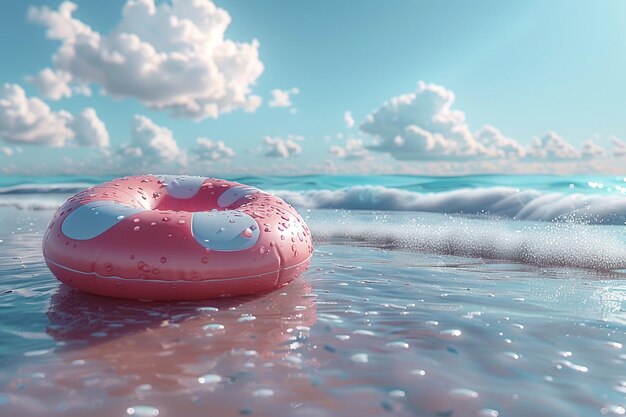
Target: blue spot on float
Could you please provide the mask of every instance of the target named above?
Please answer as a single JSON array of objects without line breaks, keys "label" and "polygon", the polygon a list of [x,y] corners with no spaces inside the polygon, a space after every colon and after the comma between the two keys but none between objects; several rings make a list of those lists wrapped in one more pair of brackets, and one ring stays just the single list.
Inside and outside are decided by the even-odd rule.
[{"label": "blue spot on float", "polygon": [[234,203],[238,200],[248,195],[256,193],[260,191],[256,188],[249,186],[242,185],[238,186],[235,186],[228,189],[222,194],[219,197],[217,201],[218,205],[222,208],[228,207]]},{"label": "blue spot on float", "polygon": [[179,199],[187,199],[191,198],[197,194],[207,177],[177,175],[159,175],[156,177],[163,181],[167,193],[172,197]]},{"label": "blue spot on float", "polygon": [[250,216],[242,212],[235,210],[228,211],[196,212],[192,214],[192,233],[197,242],[206,248],[217,251],[237,251],[246,249],[255,245],[259,238],[260,232],[256,221]]},{"label": "blue spot on float", "polygon": [[88,240],[96,237],[108,230],[120,222],[126,217],[136,214],[146,209],[121,204],[104,200],[88,203],[77,208],[66,217],[61,227],[62,233],[69,238],[77,240]]}]

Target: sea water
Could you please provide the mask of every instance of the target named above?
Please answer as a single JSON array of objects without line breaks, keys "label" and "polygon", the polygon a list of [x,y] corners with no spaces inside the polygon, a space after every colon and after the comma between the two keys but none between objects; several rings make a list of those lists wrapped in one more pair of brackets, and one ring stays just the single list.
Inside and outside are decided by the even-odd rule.
[{"label": "sea water", "polygon": [[41,238],[52,211],[71,194],[104,178],[0,179],[0,416],[357,416],[626,416],[626,235],[623,228],[626,217],[624,178],[535,176],[408,177],[404,176],[360,177],[302,177],[241,178],[237,180],[274,192],[296,205],[311,228],[316,245],[310,269],[282,290],[255,297],[174,303],[116,300],[83,294],[59,284],[46,267],[41,255]]}]

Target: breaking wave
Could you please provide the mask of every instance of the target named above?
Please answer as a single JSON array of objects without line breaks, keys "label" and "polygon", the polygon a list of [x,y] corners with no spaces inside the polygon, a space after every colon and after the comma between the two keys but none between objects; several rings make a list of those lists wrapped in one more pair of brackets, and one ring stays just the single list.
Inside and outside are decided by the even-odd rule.
[{"label": "breaking wave", "polygon": [[409,211],[456,214],[491,215],[519,220],[548,221],[562,221],[597,224],[623,225],[626,221],[626,196],[620,196],[581,194],[543,193],[533,190],[521,190],[509,187],[474,188],[432,193],[422,193],[379,186],[356,186],[337,190],[275,191],[277,195],[299,208],[332,208],[354,210]]}]

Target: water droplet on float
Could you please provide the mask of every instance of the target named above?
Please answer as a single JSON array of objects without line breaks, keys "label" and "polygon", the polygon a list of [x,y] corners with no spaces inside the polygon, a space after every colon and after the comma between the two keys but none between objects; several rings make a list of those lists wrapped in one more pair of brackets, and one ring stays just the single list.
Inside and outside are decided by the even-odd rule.
[{"label": "water droplet on float", "polygon": [[247,238],[251,238],[253,234],[252,235],[252,230],[250,228],[246,228],[241,234],[243,237]]},{"label": "water droplet on float", "polygon": [[259,249],[259,253],[262,255],[264,255],[267,251],[265,247],[266,246],[261,246]]},{"label": "water droplet on float", "polygon": [[220,375],[214,374],[207,374],[198,378],[198,382],[201,384],[215,384],[221,382],[222,379]]},{"label": "water droplet on float", "polygon": [[157,417],[160,413],[158,409],[154,407],[145,405],[138,405],[127,408],[126,412],[128,416],[143,417]]},{"label": "water droplet on float", "polygon": [[201,262],[206,264],[207,263],[209,262],[208,256],[207,258],[206,256],[201,258]]},{"label": "water droplet on float", "polygon": [[141,222],[140,221],[140,219],[138,218],[136,218],[132,221],[135,223]]},{"label": "water droplet on float", "polygon": [[140,230],[140,226],[136,226],[132,229],[136,232]]},{"label": "water droplet on float", "polygon": [[157,224],[156,222],[152,222],[151,221],[150,226],[153,226]]},{"label": "water droplet on float", "polygon": [[186,223],[185,220],[180,219],[179,221],[178,219],[178,224],[181,225]]},{"label": "water droplet on float", "polygon": [[224,330],[225,328],[225,326],[221,324],[216,323],[212,323],[204,326],[203,325],[203,330],[211,331]]},{"label": "water droplet on float", "polygon": [[131,254],[130,257],[131,260],[135,259],[135,255],[133,254]]},{"label": "water droplet on float", "polygon": [[161,263],[165,263],[167,262],[167,258],[165,257],[161,257],[160,260]]},{"label": "water droplet on float", "polygon": [[125,218],[125,216],[124,215],[120,215],[116,217],[118,218],[116,219],[121,220]]},{"label": "water droplet on float", "polygon": [[164,217],[163,216],[162,221],[166,222],[170,220],[168,217]]},{"label": "water droplet on float", "polygon": [[255,397],[264,398],[271,397],[274,395],[274,391],[270,389],[258,389],[253,392],[253,396]]}]

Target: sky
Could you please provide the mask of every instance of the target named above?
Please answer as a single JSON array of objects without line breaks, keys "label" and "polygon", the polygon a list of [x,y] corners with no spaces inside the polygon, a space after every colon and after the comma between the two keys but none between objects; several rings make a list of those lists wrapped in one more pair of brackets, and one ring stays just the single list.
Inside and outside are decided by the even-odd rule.
[{"label": "sky", "polygon": [[472,173],[620,173],[626,158],[626,2],[615,0],[597,2],[568,0],[510,2],[494,1],[362,0],[358,2],[265,0],[89,1],[34,1],[2,2],[0,19],[0,171],[6,175],[118,175],[146,172],[224,174],[399,173],[449,175]]}]

